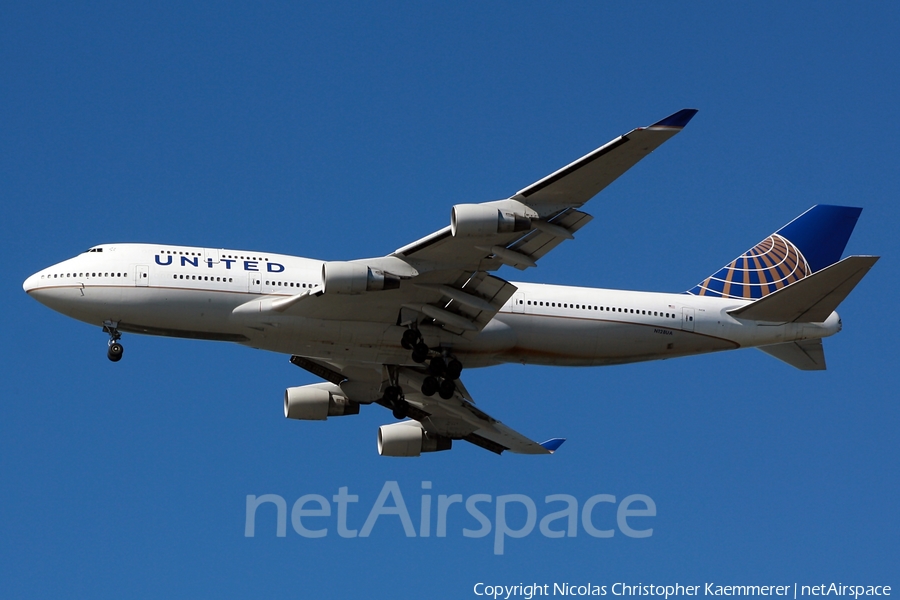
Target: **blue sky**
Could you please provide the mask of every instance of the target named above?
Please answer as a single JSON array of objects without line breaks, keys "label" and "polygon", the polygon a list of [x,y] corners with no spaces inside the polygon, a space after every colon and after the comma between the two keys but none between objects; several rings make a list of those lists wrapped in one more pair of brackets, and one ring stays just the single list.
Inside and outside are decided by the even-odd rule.
[{"label": "blue sky", "polygon": [[[899,585],[897,350],[890,332],[897,293],[900,69],[900,11],[895,4],[759,3],[634,3],[270,4],[253,8],[217,3],[95,4],[6,3],[0,10],[0,186],[3,196],[0,242],[7,266],[0,414],[0,594],[6,597],[315,596],[471,598],[474,583],[676,583]],[[262,250],[329,259],[382,255],[447,224],[452,204],[501,199],[612,138],[688,106],[701,110],[686,129],[589,203],[593,223],[526,273],[500,271],[509,279],[631,289],[684,291],[817,202],[865,208],[846,252],[884,256],[840,309],[845,331],[825,342],[829,371],[804,374],[754,350],[620,367],[573,369],[509,366],[464,373],[480,407],[533,438],[568,437],[554,457],[495,456],[467,444],[416,460],[382,459],[375,452],[376,427],[393,420],[380,406],[325,423],[288,422],[282,415],[283,388],[316,381],[282,356],[225,344],[126,335],[123,362],[106,361],[104,333],[48,310],[23,294],[20,283],[31,273],[103,242],[146,241]],[[494,537],[467,538],[461,532],[478,524],[463,511],[451,513],[447,537],[406,538],[398,516],[382,516],[367,539],[338,537],[334,518],[311,521],[330,528],[326,538],[275,537],[274,512],[259,512],[256,537],[244,537],[246,495],[278,494],[290,505],[306,493],[332,497],[343,486],[361,499],[347,521],[358,530],[386,482],[396,481],[417,525],[423,480],[432,482],[431,495],[526,495],[547,515],[544,497],[646,494],[658,507],[650,538],[547,538],[538,533],[506,541],[504,555],[493,554]],[[615,523],[614,509],[604,505],[594,513],[598,526]],[[512,527],[524,522],[524,508],[508,512]]]}]

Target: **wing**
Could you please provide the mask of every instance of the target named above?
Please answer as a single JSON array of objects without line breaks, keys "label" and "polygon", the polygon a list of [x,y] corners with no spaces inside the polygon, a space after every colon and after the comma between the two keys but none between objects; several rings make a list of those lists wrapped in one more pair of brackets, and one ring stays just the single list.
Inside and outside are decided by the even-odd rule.
[{"label": "wing", "polygon": [[[384,366],[384,374],[375,375],[370,365],[339,364],[317,359],[293,356],[292,363],[338,386],[344,394],[352,400],[369,403],[373,395],[380,395],[380,390],[389,383],[382,378],[392,377],[402,387],[408,407],[409,417],[420,423],[422,428],[430,434],[453,440],[463,440],[499,454],[505,451],[526,454],[552,454],[566,440],[555,438],[539,443],[515,431],[476,407],[469,393],[460,380],[456,382],[456,391],[450,399],[444,399],[437,395],[428,397],[421,393],[422,382],[428,374],[424,369],[408,367]],[[379,399],[378,403],[390,408],[386,402]]]},{"label": "wing", "polygon": [[410,406],[409,416],[420,422],[424,430],[430,433],[453,439],[462,439],[498,454],[508,450],[514,453],[531,454],[552,454],[564,440],[557,438],[541,443],[536,442],[510,428],[476,407],[469,394],[461,382],[457,380],[457,391],[451,399],[444,399],[437,395],[428,397],[421,393],[422,382],[427,374],[417,369],[403,367],[398,370],[399,380],[405,392],[405,398]]},{"label": "wing", "polygon": [[[315,296],[252,301],[235,312],[254,313],[277,312],[321,319],[364,321],[394,325],[417,323],[435,326],[451,334],[470,338],[475,336],[511,298],[516,290],[515,286],[491,274],[505,264],[521,269],[536,266],[538,260],[589,222],[593,217],[579,210],[586,202],[660,145],[680,131],[697,112],[693,109],[684,109],[648,127],[634,129],[518,192],[506,200],[453,206],[449,226],[397,250],[389,256],[341,263],[325,263],[323,287]],[[355,270],[355,285],[343,285],[345,281],[329,273],[348,273]],[[380,291],[364,294],[370,284]]]},{"label": "wing", "polygon": [[[535,265],[537,260],[590,221],[591,217],[578,209],[643,158],[682,129],[696,113],[696,109],[684,109],[648,127],[634,129],[521,190],[506,200],[454,207],[450,226],[397,250],[391,255],[425,267],[452,264],[459,268],[492,270],[504,263],[522,269]],[[461,226],[481,222],[482,228]]]}]

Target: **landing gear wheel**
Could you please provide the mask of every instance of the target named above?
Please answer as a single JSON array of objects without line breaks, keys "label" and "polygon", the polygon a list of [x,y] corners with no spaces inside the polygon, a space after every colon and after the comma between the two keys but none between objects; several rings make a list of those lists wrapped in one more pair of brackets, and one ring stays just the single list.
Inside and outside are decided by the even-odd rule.
[{"label": "landing gear wheel", "polygon": [[458,379],[461,373],[463,366],[459,361],[455,359],[451,359],[447,364],[445,374],[448,379],[454,380]]},{"label": "landing gear wheel", "polygon": [[122,345],[117,342],[114,342],[109,345],[107,355],[109,360],[113,362],[118,362],[122,357],[124,349]]},{"label": "landing gear wheel", "polygon": [[456,390],[456,387],[454,381],[449,379],[445,379],[441,381],[438,390],[438,392],[441,398],[446,399],[452,398]]},{"label": "landing gear wheel", "polygon": [[121,360],[124,349],[122,345],[118,342],[121,338],[121,333],[117,330],[118,322],[108,320],[103,322],[103,331],[109,335],[108,349],[107,356],[110,361],[115,362]]},{"label": "landing gear wheel", "polygon": [[424,363],[427,358],[429,350],[428,346],[422,342],[418,342],[414,347],[412,353],[412,361],[419,363]]},{"label": "landing gear wheel", "polygon": [[437,379],[433,376],[429,376],[424,379],[421,389],[421,391],[425,396],[430,397],[434,395],[438,391],[439,387],[439,383]]},{"label": "landing gear wheel", "polygon": [[402,393],[402,389],[398,386],[389,386],[385,389],[383,398],[385,402],[389,404],[390,406],[395,407],[401,402]]},{"label": "landing gear wheel", "polygon": [[413,348],[420,339],[420,335],[419,332],[413,329],[407,329],[403,334],[401,341],[401,345],[404,349],[408,350],[412,350]]},{"label": "landing gear wheel", "polygon": [[436,377],[440,377],[444,375],[447,368],[447,365],[442,357],[439,356],[432,359],[429,364],[429,370],[430,374]]},{"label": "landing gear wheel", "polygon": [[404,401],[400,401],[393,409],[392,413],[395,419],[401,420],[407,418],[409,413],[409,405]]}]

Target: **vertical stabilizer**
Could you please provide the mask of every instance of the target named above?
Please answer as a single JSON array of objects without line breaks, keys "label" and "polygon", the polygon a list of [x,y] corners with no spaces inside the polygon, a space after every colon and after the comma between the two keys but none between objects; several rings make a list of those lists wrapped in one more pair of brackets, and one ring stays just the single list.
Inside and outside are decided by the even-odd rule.
[{"label": "vertical stabilizer", "polygon": [[694,295],[753,300],[764,297],[839,261],[861,212],[861,208],[826,205],[816,205],[774,233],[687,292]]}]

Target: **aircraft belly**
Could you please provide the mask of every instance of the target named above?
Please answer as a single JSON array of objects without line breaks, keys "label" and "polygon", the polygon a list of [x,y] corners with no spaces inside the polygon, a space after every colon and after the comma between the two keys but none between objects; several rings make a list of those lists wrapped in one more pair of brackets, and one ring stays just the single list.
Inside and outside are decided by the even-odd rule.
[{"label": "aircraft belly", "polygon": [[601,333],[594,365],[610,365],[678,357],[734,349],[740,346],[732,341],[680,329],[656,327],[640,324],[630,324],[619,323],[611,324]]},{"label": "aircraft belly", "polygon": [[517,345],[503,356],[509,362],[562,366],[593,366],[619,364],[734,349],[740,345],[732,341],[679,329],[632,323],[617,322],[594,319],[565,318],[531,315],[516,315],[505,313],[501,317],[516,333]]},{"label": "aircraft belly", "polygon": [[241,329],[228,320],[233,307],[242,301],[243,294],[220,292],[205,294],[194,291],[125,286],[99,286],[85,285],[43,289],[32,292],[38,300],[57,311],[79,320],[99,326],[106,321],[122,322],[135,326],[135,330],[156,331],[239,334]]},{"label": "aircraft belly", "polygon": [[105,318],[107,319],[154,327],[214,332],[240,332],[240,328],[229,320],[232,308],[243,300],[243,294],[232,293],[211,292],[207,294],[195,291],[146,288],[130,288],[116,306],[118,312]]},{"label": "aircraft belly", "polygon": [[601,323],[595,320],[503,313],[494,318],[508,325],[515,334],[515,345],[501,355],[508,362],[520,362],[524,364],[563,365],[590,365],[596,353],[598,338],[602,328]]},{"label": "aircraft belly", "polygon": [[393,329],[398,330],[396,347],[405,356],[410,353],[400,347],[399,341],[403,329],[380,323],[361,321],[342,321],[278,315],[271,315],[267,317],[261,317],[251,325],[246,323],[245,331],[250,339],[246,345],[275,352],[328,359],[340,358],[342,362],[383,362],[382,355],[386,350],[382,345],[382,340],[386,339],[386,332]]}]

